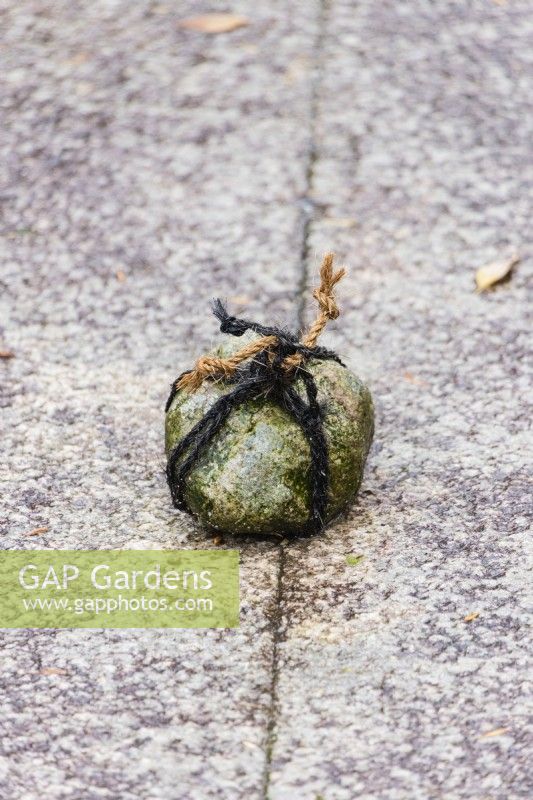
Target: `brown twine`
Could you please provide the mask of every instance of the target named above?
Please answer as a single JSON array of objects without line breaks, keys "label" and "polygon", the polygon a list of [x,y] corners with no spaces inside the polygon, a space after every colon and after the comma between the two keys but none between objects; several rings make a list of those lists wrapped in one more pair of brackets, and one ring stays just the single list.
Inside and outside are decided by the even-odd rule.
[{"label": "brown twine", "polygon": [[[194,392],[200,387],[206,378],[219,379],[227,379],[232,377],[242,362],[251,358],[261,351],[273,348],[278,342],[278,336],[264,336],[251,342],[236,353],[226,358],[205,355],[199,358],[191,371],[183,374],[176,385],[176,389]],[[333,270],[334,253],[329,253],[324,256],[320,270],[320,286],[314,289],[313,296],[318,303],[319,309],[317,316],[307,331],[301,342],[305,347],[313,348],[329,320],[338,318],[340,312],[334,294],[334,288],[345,274],[345,269]],[[289,373],[295,369],[301,364],[303,357],[299,352],[285,358],[282,365],[284,370]]]}]

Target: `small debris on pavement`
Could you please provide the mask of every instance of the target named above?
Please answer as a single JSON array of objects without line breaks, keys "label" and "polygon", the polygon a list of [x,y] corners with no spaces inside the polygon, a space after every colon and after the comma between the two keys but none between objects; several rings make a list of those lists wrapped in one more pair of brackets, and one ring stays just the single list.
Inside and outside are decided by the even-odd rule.
[{"label": "small debris on pavement", "polygon": [[422,387],[427,387],[430,385],[422,379],[417,377],[413,373],[406,371],[403,375],[404,380],[414,385]]},{"label": "small debris on pavement", "polygon": [[241,27],[247,26],[249,22],[248,18],[242,15],[227,13],[213,13],[209,14],[195,16],[184,19],[179,22],[179,27],[190,30],[211,34],[224,33],[233,31]]},{"label": "small debris on pavement", "polygon": [[0,350],[0,357],[1,359],[5,359],[7,360],[15,357],[15,355],[13,351],[6,349],[4,350]]},{"label": "small debris on pavement", "polygon": [[29,537],[32,536],[38,536],[46,532],[48,532],[49,528],[48,526],[42,526],[34,529],[22,535],[27,536]]},{"label": "small debris on pavement", "polygon": [[350,217],[325,217],[322,222],[326,225],[338,228],[352,228],[357,226],[358,222],[356,218]]},{"label": "small debris on pavement", "polygon": [[480,738],[490,738],[499,736],[504,734],[510,731],[512,729],[509,727],[499,727],[501,728],[494,729],[485,733],[480,736]]},{"label": "small debris on pavement", "polygon": [[469,622],[473,621],[479,617],[480,613],[481,612],[475,611],[465,616],[463,620],[465,622]]},{"label": "small debris on pavement", "polygon": [[49,668],[44,668],[38,671],[42,675],[66,675],[68,674],[67,670],[61,668],[47,667]]},{"label": "small debris on pavement", "polygon": [[485,291],[501,281],[505,278],[510,275],[513,266],[519,262],[520,258],[518,254],[514,253],[510,257],[492,262],[478,269],[475,276],[477,291],[481,292]]}]

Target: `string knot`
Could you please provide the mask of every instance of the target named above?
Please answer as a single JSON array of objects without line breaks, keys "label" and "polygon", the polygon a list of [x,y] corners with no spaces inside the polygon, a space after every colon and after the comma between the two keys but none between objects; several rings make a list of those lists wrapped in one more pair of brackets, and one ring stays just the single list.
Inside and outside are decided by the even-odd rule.
[{"label": "string knot", "polygon": [[248,330],[248,326],[245,320],[241,320],[229,314],[220,299],[216,299],[213,303],[212,307],[214,315],[220,320],[220,331],[234,336],[240,337]]},{"label": "string knot", "polygon": [[196,363],[194,369],[183,374],[174,385],[175,391],[181,390],[196,391],[207,378],[231,378],[235,373],[243,361],[256,358],[262,351],[270,351],[270,363],[274,362],[272,352],[276,348],[279,354],[282,344],[285,349],[283,359],[277,362],[288,375],[293,375],[296,369],[309,357],[317,354],[316,343],[318,338],[329,320],[336,319],[340,314],[333,290],[345,273],[343,267],[334,273],[333,267],[334,253],[327,253],[323,260],[320,271],[320,286],[314,289],[313,296],[319,305],[319,313],[300,343],[297,337],[289,332],[277,328],[265,326],[249,320],[237,318],[229,314],[221,300],[217,299],[213,302],[212,309],[214,314],[220,322],[220,331],[240,338],[249,329],[262,337],[246,345],[236,353],[225,359],[203,356]]}]

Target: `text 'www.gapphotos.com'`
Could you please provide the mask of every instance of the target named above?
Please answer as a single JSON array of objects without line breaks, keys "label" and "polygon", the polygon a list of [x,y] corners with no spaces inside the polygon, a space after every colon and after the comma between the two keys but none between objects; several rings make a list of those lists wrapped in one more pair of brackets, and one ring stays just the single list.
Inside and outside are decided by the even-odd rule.
[{"label": "text 'www.gapphotos.com'", "polygon": [[113,598],[98,597],[94,598],[76,598],[72,599],[62,598],[34,598],[21,600],[25,611],[70,613],[78,615],[86,614],[110,614],[122,612],[170,612],[175,611],[188,613],[213,612],[213,600],[209,598],[151,598],[143,596],[132,598],[120,596]]}]

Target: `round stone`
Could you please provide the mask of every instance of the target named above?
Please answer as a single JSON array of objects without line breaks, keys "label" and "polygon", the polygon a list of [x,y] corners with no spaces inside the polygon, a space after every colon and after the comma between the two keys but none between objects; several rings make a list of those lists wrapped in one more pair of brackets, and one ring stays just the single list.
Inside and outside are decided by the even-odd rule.
[{"label": "round stone", "polygon": [[[310,447],[301,428],[280,404],[268,398],[248,402],[235,409],[208,445],[186,478],[185,500],[192,514],[208,527],[236,534],[296,534],[303,531],[310,514]],[[365,461],[372,440],[374,425],[373,403],[369,390],[353,373],[335,362],[314,360],[306,364],[317,384],[319,401],[324,409],[324,428],[329,450],[330,485],[327,519],[333,518],[353,499],[361,483]],[[166,447],[167,455],[183,436],[187,434],[221,395],[232,388],[226,384],[206,381],[196,393],[178,392],[166,416]],[[293,385],[305,400],[305,392],[301,380]]]}]

